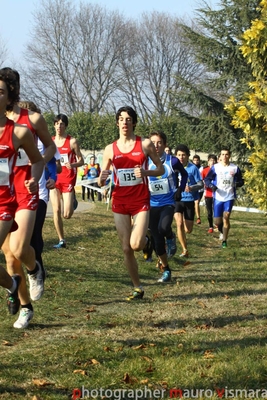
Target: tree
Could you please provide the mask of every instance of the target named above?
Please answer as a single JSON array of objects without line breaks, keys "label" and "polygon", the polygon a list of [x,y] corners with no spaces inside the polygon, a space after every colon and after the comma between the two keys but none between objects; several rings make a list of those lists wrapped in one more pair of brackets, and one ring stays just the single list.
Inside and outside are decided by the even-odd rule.
[{"label": "tree", "polygon": [[108,13],[102,6],[80,3],[79,8],[74,7],[70,0],[42,0],[35,12],[33,21],[37,21],[32,28],[32,38],[27,47],[26,58],[28,67],[25,73],[28,78],[26,90],[29,94],[29,98],[34,98],[43,110],[48,111],[64,112],[70,114],[76,112],[98,112],[104,109],[108,98],[117,86],[119,81],[116,71],[118,64],[118,56],[124,49],[117,44],[125,42],[124,28],[126,21],[116,13]]},{"label": "tree", "polygon": [[5,44],[3,38],[0,37],[0,66],[3,67],[3,64],[7,56],[7,49]]},{"label": "tree", "polygon": [[70,119],[68,130],[70,134],[78,139],[81,148],[85,149],[89,149],[93,151],[100,150],[104,148],[107,144],[115,140],[118,136],[118,132],[114,115],[104,114],[106,115],[101,115],[94,113],[77,112],[72,115]]},{"label": "tree", "polygon": [[27,69],[23,75],[28,86],[22,88],[28,98],[34,98],[43,111],[65,112],[70,115],[77,112],[102,113],[111,113],[124,104],[129,104],[133,106],[142,120],[151,118],[154,113],[162,117],[171,115],[172,93],[178,90],[177,81],[174,76],[179,74],[192,82],[199,79],[203,69],[194,63],[192,52],[183,38],[180,20],[169,14],[155,12],[151,14],[145,13],[139,21],[126,19],[117,12],[108,11],[104,8],[97,5],[80,3],[78,7],[72,0],[41,0],[34,13],[31,42],[28,44],[26,53]]},{"label": "tree", "polygon": [[[202,150],[218,152],[223,144],[231,147],[232,152],[241,157],[246,157],[246,148],[239,140],[242,134],[241,130],[231,125],[231,118],[224,108],[224,104],[231,93],[239,97],[243,90],[244,86],[251,76],[251,69],[244,60],[239,49],[243,32],[249,27],[251,19],[256,17],[259,13],[257,8],[259,0],[221,0],[219,9],[212,10],[208,3],[203,0],[203,7],[197,10],[196,26],[191,27],[184,25],[184,30],[191,47],[193,48],[196,62],[205,66],[207,71],[199,81],[192,83],[180,76],[176,76],[182,88],[178,93],[179,101],[183,98],[187,105],[195,111],[186,113],[182,112],[182,116],[187,124],[198,139]],[[176,106],[178,116],[182,111]]]},{"label": "tree", "polygon": [[144,13],[138,22],[131,24],[128,28],[128,46],[126,54],[122,54],[121,62],[122,74],[124,78],[124,83],[121,89],[124,99],[135,107],[142,119],[151,119],[152,115],[156,114],[160,117],[171,115],[171,106],[172,93],[178,90],[177,81],[174,76],[178,74],[191,81],[199,79],[202,72],[201,68],[193,62],[192,52],[183,39],[183,33],[180,20],[172,15],[165,13],[154,12],[152,13]]},{"label": "tree", "polygon": [[263,210],[267,211],[267,166],[266,162],[267,152],[267,87],[266,72],[267,50],[266,46],[267,28],[267,0],[260,1],[261,11],[260,16],[252,21],[251,27],[244,32],[243,37],[243,42],[240,48],[246,62],[251,67],[254,80],[249,83],[248,89],[239,100],[231,97],[226,106],[227,111],[232,115],[232,123],[235,128],[242,129],[243,134],[242,141],[251,152],[249,159],[251,166],[247,168],[244,175],[248,192],[253,200],[254,204]]}]

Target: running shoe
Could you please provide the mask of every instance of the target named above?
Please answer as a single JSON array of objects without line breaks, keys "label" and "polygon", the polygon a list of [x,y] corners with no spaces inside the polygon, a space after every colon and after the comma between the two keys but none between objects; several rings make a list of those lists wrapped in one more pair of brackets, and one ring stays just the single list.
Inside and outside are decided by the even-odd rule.
[{"label": "running shoe", "polygon": [[184,258],[182,257],[188,258],[189,256],[188,250],[184,250],[180,255],[179,257]]},{"label": "running shoe", "polygon": [[143,256],[145,260],[149,260],[152,257],[153,249],[152,241],[150,232],[149,229],[146,236],[147,238],[147,242],[143,250]]},{"label": "running shoe", "polygon": [[134,288],[132,294],[125,299],[128,301],[139,300],[143,298],[144,294],[144,291],[142,289],[138,288]]},{"label": "running shoe", "polygon": [[167,271],[164,271],[161,278],[159,279],[158,280],[159,283],[163,283],[170,282],[171,280],[171,271],[169,270],[165,270]]},{"label": "running shoe", "polygon": [[28,327],[29,323],[33,317],[34,313],[33,311],[27,308],[21,308],[21,310],[18,318],[13,325],[14,328],[20,329],[24,329]]},{"label": "running shoe", "polygon": [[53,248],[58,249],[62,248],[66,248],[66,244],[65,240],[60,240],[58,244],[53,246]]},{"label": "running shoe", "polygon": [[227,248],[227,243],[228,242],[224,241],[222,243],[222,248]]},{"label": "running shoe", "polygon": [[201,224],[201,219],[199,218],[197,218],[196,223],[196,224],[200,225],[198,224]]},{"label": "running shoe", "polygon": [[176,253],[177,249],[176,241],[176,237],[174,233],[173,236],[171,239],[166,239],[167,249],[167,254],[168,258],[169,258],[173,257]]},{"label": "running shoe", "polygon": [[17,285],[15,291],[12,293],[11,294],[8,290],[7,299],[7,304],[9,312],[11,315],[15,315],[19,310],[20,306],[20,301],[18,295],[18,290],[21,279],[20,275],[19,275],[16,274],[11,277],[15,280]]},{"label": "running shoe", "polygon": [[213,233],[213,228],[211,226],[208,230],[208,233]]},{"label": "running shoe", "polygon": [[223,241],[223,234],[224,233],[220,232],[219,239],[221,241]]},{"label": "running shoe", "polygon": [[39,300],[42,296],[44,291],[44,287],[45,273],[40,264],[37,260],[36,263],[38,267],[38,271],[33,275],[28,274],[29,284],[30,288],[29,288],[31,300],[35,301]]}]

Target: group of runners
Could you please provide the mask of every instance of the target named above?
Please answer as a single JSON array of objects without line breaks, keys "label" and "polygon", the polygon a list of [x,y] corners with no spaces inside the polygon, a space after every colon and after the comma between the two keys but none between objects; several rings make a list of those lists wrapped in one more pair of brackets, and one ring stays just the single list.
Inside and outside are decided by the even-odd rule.
[{"label": "group of runners", "polygon": [[239,167],[229,162],[231,154],[229,149],[223,148],[220,155],[220,162],[211,167],[204,181],[197,166],[189,161],[190,153],[189,148],[183,144],[179,144],[175,151],[177,156],[172,156],[169,149],[165,152],[167,145],[167,138],[163,131],[153,131],[148,138],[141,138],[134,133],[137,122],[137,113],[130,107],[121,107],[116,114],[116,121],[119,131],[119,139],[107,146],[104,150],[102,168],[98,181],[100,186],[104,186],[109,178],[112,170],[114,185],[112,196],[112,208],[115,224],[122,248],[125,264],[133,284],[133,292],[127,297],[128,301],[144,298],[144,289],[139,277],[137,261],[133,252],[143,250],[145,259],[150,258],[154,249],[158,259],[158,264],[161,268],[162,275],[158,282],[165,283],[171,281],[171,270],[169,264],[169,260],[177,251],[176,236],[172,230],[173,217],[177,226],[177,236],[182,249],[180,257],[188,258],[187,235],[192,232],[195,215],[195,202],[199,197],[199,191],[205,188],[213,193],[214,201],[214,218],[223,236],[222,248],[226,247],[230,224],[229,219],[236,195],[236,188],[243,185],[242,175]]},{"label": "group of runners", "polygon": [[[74,188],[76,177],[76,168],[84,163],[79,147],[74,138],[70,138],[65,131],[67,127],[67,117],[61,114],[56,117],[54,122],[56,134],[52,139],[45,120],[33,102],[20,102],[20,77],[18,72],[10,68],[1,68],[0,73],[0,191],[1,196],[0,209],[0,245],[5,256],[7,268],[0,266],[0,285],[8,291],[7,303],[10,314],[15,315],[20,311],[18,319],[14,322],[13,326],[19,329],[26,328],[33,317],[34,313],[32,302],[40,299],[44,291],[45,271],[42,261],[43,242],[42,231],[49,194],[53,205],[55,226],[59,237],[59,243],[56,247],[64,241],[62,217],[59,211],[62,195],[64,203],[64,218],[70,218],[74,208]],[[28,290],[23,264],[26,268],[29,284]],[[73,180],[65,185],[69,178]]]},{"label": "group of runners", "polygon": [[[75,206],[75,186],[78,167],[85,163],[77,140],[67,134],[68,118],[63,114],[57,115],[54,121],[55,137],[50,136],[45,120],[33,102],[19,103],[20,81],[18,72],[9,68],[2,68],[0,72],[0,188],[1,195],[0,212],[0,244],[5,255],[7,268],[0,267],[0,285],[8,291],[8,309],[13,316],[20,310],[19,316],[13,326],[20,329],[26,328],[33,317],[34,313],[31,301],[39,300],[44,292],[45,270],[42,260],[43,243],[42,232],[49,195],[53,206],[54,224],[60,241],[54,247],[58,249],[66,247],[62,216],[67,219],[72,216]],[[143,250],[145,258],[150,258],[154,249],[163,274],[158,282],[165,283],[171,281],[171,271],[168,260],[177,252],[176,235],[171,228],[174,217],[177,227],[177,235],[182,248],[181,257],[188,257],[186,235],[192,231],[194,220],[194,202],[198,197],[198,191],[203,188],[203,182],[198,169],[189,160],[190,152],[186,145],[177,145],[176,156],[166,153],[167,137],[163,131],[152,131],[148,138],[142,138],[134,133],[137,122],[137,114],[133,108],[126,106],[119,109],[116,114],[116,121],[119,131],[119,138],[105,148],[98,184],[103,188],[113,173],[112,208],[116,229],[122,246],[124,261],[133,285],[133,289],[127,300],[143,299],[144,291],[139,275],[135,251]],[[205,179],[205,185],[216,194],[216,202],[214,208],[214,217],[223,217],[223,243],[226,243],[229,227],[225,214],[230,214],[234,199],[233,187],[242,182],[242,177],[239,168],[229,163],[230,153],[224,150],[221,153],[222,164],[212,166]],[[23,264],[26,268],[29,284],[28,290]],[[224,191],[228,196],[221,201]],[[63,211],[60,207],[63,199]]]}]

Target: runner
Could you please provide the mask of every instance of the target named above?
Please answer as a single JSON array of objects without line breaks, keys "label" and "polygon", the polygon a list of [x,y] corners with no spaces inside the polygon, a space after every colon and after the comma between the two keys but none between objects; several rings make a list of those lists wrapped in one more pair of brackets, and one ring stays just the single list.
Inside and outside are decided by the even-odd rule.
[{"label": "runner", "polygon": [[227,248],[227,240],[230,228],[230,218],[232,209],[236,195],[236,188],[244,186],[244,182],[241,171],[238,166],[230,162],[231,153],[228,147],[223,147],[221,150],[218,163],[212,166],[205,179],[205,185],[213,191],[214,201],[214,216],[215,224],[219,226],[223,223],[222,238],[222,248]]},{"label": "runner", "polygon": [[[13,224],[16,210],[18,205],[14,189],[14,174],[17,151],[20,147],[31,161],[30,172],[22,182],[28,193],[30,198],[36,198],[38,194],[38,181],[42,173],[44,165],[43,159],[35,145],[32,133],[25,127],[16,124],[7,118],[5,112],[12,112],[13,106],[19,99],[19,84],[16,74],[9,68],[0,69],[0,155],[1,161],[0,175],[1,183],[0,187],[1,195],[0,218],[0,245],[2,246],[5,239],[10,231],[10,237],[17,232],[20,228],[17,223]],[[22,283],[22,279],[17,276],[16,281],[11,283],[9,275],[1,267],[0,276],[0,284],[6,288],[10,288],[8,300],[8,306],[10,314],[16,314],[19,309],[20,301],[18,298],[18,290],[20,290]],[[33,264],[25,263],[29,276],[31,295],[35,298],[39,298],[43,292],[43,276],[42,271],[36,263],[34,258]],[[13,326],[17,328],[21,327],[16,321]],[[23,239],[18,245],[23,247]],[[8,162],[4,163],[5,159]]]},{"label": "runner", "polygon": [[69,135],[66,130],[68,126],[68,117],[63,114],[58,114],[54,120],[54,124],[56,135],[52,137],[61,155],[62,172],[58,176],[55,189],[50,190],[50,198],[53,210],[54,225],[59,238],[59,243],[53,246],[55,249],[66,248],[66,243],[64,233],[62,215],[61,198],[63,202],[63,219],[70,219],[73,214],[75,206],[75,201],[76,200],[74,188],[76,183],[77,173],[77,168],[84,164],[84,160],[77,140]]},{"label": "runner", "polygon": [[[112,194],[112,209],[116,227],[124,255],[124,261],[134,286],[132,294],[126,300],[133,300],[142,299],[144,294],[143,286],[141,284],[138,272],[138,267],[134,252],[151,247],[151,243],[149,239],[146,235],[148,228],[150,203],[148,185],[148,176],[159,176],[164,174],[164,169],[159,157],[153,144],[150,139],[145,139],[135,135],[134,131],[137,123],[137,114],[131,107],[127,106],[119,109],[116,114],[116,122],[119,129],[119,139],[108,145],[105,149],[103,157],[102,169],[98,181],[100,186],[104,186],[111,173],[110,168],[113,165],[114,183],[114,188]],[[148,158],[149,156],[157,168],[153,170],[147,170]]]},{"label": "runner", "polygon": [[[171,271],[169,266],[168,259],[175,255],[177,250],[176,241],[176,236],[172,229],[173,215],[174,217],[175,201],[181,200],[181,193],[185,188],[187,182],[188,174],[180,162],[177,157],[166,154],[165,149],[167,141],[165,133],[161,131],[155,131],[150,134],[150,138],[156,149],[158,155],[163,163],[164,169],[164,174],[159,177],[149,177],[150,203],[150,210],[149,227],[153,240],[155,251],[159,258],[158,263],[162,271],[162,277],[157,281],[163,283],[171,281]],[[149,157],[149,171],[157,168]],[[178,173],[181,177],[181,181],[179,186]],[[166,246],[167,244],[167,254],[166,251]],[[166,237],[166,245],[165,244]]]},{"label": "runner", "polygon": [[177,233],[178,239],[182,247],[182,252],[179,257],[189,257],[187,246],[187,241],[186,234],[190,234],[193,229],[195,210],[195,202],[199,197],[199,190],[203,188],[204,184],[199,172],[199,170],[194,164],[189,161],[190,152],[188,147],[183,144],[177,145],[176,152],[177,158],[178,158],[186,170],[188,174],[188,181],[184,192],[182,193],[181,200],[176,202],[175,208],[175,212],[174,216],[177,226]]}]

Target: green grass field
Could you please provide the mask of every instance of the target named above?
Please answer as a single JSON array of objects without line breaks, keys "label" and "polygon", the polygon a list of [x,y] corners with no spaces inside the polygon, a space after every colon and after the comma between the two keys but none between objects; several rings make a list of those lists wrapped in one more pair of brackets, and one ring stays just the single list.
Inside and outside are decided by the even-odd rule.
[{"label": "green grass field", "polygon": [[[58,400],[85,398],[108,399],[127,399],[186,398],[242,398],[246,395],[255,398],[267,397],[267,355],[266,304],[267,300],[266,263],[267,249],[266,245],[267,219],[263,214],[232,212],[228,249],[221,249],[217,233],[209,234],[204,207],[202,210],[202,224],[195,227],[189,238],[190,263],[185,266],[179,258],[179,253],[169,262],[172,269],[172,282],[168,284],[158,284],[159,272],[155,267],[156,259],[151,263],[145,262],[141,253],[137,253],[140,274],[145,290],[145,297],[141,302],[129,303],[124,300],[131,291],[131,283],[123,264],[122,253],[114,225],[112,212],[104,204],[99,203],[83,213],[75,213],[71,220],[64,222],[68,249],[54,250],[52,245],[58,242],[51,217],[47,217],[44,229],[45,245],[43,258],[48,274],[43,298],[34,304],[35,315],[27,330],[16,330],[12,326],[17,316],[10,316],[7,311],[5,290],[1,290],[0,314],[1,330],[0,399]],[[4,264],[4,258],[2,254],[0,263]]]}]

